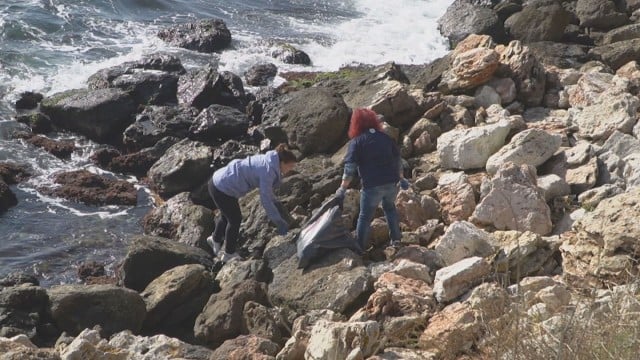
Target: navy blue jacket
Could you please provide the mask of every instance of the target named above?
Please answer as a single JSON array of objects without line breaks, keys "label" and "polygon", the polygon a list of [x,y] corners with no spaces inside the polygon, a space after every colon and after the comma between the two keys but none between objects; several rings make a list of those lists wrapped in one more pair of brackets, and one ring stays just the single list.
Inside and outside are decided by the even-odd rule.
[{"label": "navy blue jacket", "polygon": [[350,142],[347,154],[345,158],[345,166],[343,179],[348,179],[354,176],[357,168],[361,179],[363,189],[365,189],[392,183],[397,183],[400,179],[400,171],[401,163],[399,149],[391,137],[384,133],[373,129],[369,129],[353,139]]}]

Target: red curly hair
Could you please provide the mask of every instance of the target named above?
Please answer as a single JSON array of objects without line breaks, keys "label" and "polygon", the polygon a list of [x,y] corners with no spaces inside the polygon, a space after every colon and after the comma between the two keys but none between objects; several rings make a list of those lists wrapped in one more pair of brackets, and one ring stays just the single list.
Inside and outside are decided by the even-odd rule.
[{"label": "red curly hair", "polygon": [[368,109],[363,108],[359,108],[354,110],[352,114],[349,128],[348,133],[349,138],[352,139],[358,136],[367,130],[372,128],[381,131],[382,129],[382,125],[378,118],[377,114],[373,111]]}]

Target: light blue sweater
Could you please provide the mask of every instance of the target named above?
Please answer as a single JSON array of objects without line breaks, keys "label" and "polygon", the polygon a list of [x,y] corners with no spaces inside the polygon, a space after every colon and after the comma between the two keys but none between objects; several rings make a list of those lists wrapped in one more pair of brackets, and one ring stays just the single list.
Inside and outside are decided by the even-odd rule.
[{"label": "light blue sweater", "polygon": [[280,184],[281,179],[280,164],[278,155],[276,151],[269,151],[265,154],[255,155],[242,159],[233,160],[224,167],[217,170],[212,176],[214,186],[219,190],[228,195],[236,198],[240,198],[255,188],[259,188],[260,194],[261,202],[269,218],[276,226],[280,224],[286,224],[285,220],[281,216],[275,204],[274,188]]}]

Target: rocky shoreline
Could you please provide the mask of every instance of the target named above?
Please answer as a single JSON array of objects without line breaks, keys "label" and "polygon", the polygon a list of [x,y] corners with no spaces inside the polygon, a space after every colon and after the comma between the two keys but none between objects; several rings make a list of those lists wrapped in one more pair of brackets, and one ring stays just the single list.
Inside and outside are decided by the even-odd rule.
[{"label": "rocky shoreline", "polygon": [[[639,310],[638,257],[640,250],[640,125],[638,121],[640,66],[635,62],[639,1],[498,1],[456,0],[440,21],[442,33],[450,39],[453,51],[430,64],[347,67],[332,73],[288,73],[279,89],[266,85],[276,73],[273,65],[257,64],[244,78],[259,89],[249,93],[238,75],[208,67],[186,70],[175,56],[156,54],[95,73],[84,88],[47,97],[25,94],[17,117],[27,131],[15,135],[65,157],[74,148],[43,137],[53,129],[81,134],[105,146],[91,156],[97,165],[112,172],[137,175],[158,195],[158,205],[144,218],[144,234],[133,237],[115,278],[105,277],[99,263],[82,269],[83,284],[41,288],[35,278],[19,273],[0,280],[0,359],[481,359],[518,358],[517,350],[534,359],[595,353],[598,342],[585,336],[615,336],[619,343],[608,343],[607,352],[623,360],[637,355],[637,315]],[[308,269],[298,269],[294,239],[300,224],[338,187],[350,108],[367,107],[385,116],[385,130],[399,142],[412,188],[399,194],[397,202],[403,234],[402,248],[385,248],[389,238],[383,216],[373,221],[372,248],[363,258],[346,249],[329,252]],[[213,228],[213,207],[203,186],[216,167],[286,140],[302,157],[296,174],[285,178],[279,196],[291,214],[294,232],[286,237],[276,236],[255,193],[243,199],[242,251],[247,260],[223,265],[213,260],[205,240]],[[40,190],[90,204],[129,204],[136,199],[132,187],[103,175],[76,172],[57,175],[58,187]],[[202,52],[224,51],[231,36],[223,22],[209,21],[168,29],[159,36],[175,45]],[[17,203],[8,185],[29,177],[27,164],[0,164],[0,211]],[[354,188],[346,193],[344,221],[352,229],[358,212],[359,192]],[[307,61],[297,50],[284,45],[277,58]]]}]

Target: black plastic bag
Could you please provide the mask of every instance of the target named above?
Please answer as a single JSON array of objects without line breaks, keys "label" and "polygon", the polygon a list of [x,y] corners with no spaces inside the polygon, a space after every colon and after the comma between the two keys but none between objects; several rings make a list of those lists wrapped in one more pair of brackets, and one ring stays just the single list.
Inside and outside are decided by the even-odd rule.
[{"label": "black plastic bag", "polygon": [[327,249],[349,248],[359,253],[362,251],[354,238],[349,231],[344,225],[342,218],[342,210],[343,200],[334,196],[325,202],[307,222],[302,228],[297,238],[297,254],[299,261],[298,268],[305,268],[310,264],[312,260],[323,254]]}]

